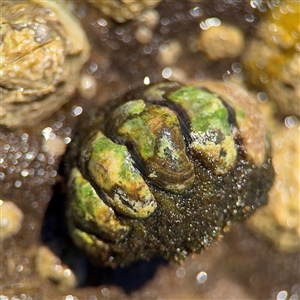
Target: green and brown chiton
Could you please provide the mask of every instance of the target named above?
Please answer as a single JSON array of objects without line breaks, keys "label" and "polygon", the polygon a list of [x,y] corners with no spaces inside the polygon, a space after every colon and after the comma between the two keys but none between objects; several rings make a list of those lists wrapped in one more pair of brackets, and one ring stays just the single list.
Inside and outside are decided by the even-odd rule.
[{"label": "green and brown chiton", "polygon": [[268,191],[273,182],[273,170],[270,159],[270,152],[262,116],[252,99],[240,88],[222,83],[209,82],[188,86],[173,82],[162,82],[152,85],[139,88],[111,101],[102,109],[85,121],[71,144],[67,158],[67,167],[70,174],[68,182],[69,197],[68,218],[70,233],[76,244],[96,263],[108,266],[126,265],[133,261],[160,255],[170,260],[183,261],[189,253],[198,252],[207,247],[228,228],[232,221],[242,220],[250,216],[257,208],[266,203]]}]

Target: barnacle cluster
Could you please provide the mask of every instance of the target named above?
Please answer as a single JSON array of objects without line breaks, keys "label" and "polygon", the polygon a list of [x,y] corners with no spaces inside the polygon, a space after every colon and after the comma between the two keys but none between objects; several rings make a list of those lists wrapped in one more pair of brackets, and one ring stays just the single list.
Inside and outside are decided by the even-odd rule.
[{"label": "barnacle cluster", "polygon": [[300,6],[299,1],[272,1],[267,4],[262,2],[256,7],[261,13],[261,21],[255,34],[250,40],[248,49],[243,55],[242,61],[248,81],[259,91],[258,96],[259,101],[263,103],[261,107],[264,113],[270,133],[273,156],[273,163],[276,174],[273,186],[269,194],[269,204],[250,219],[249,223],[256,233],[266,238],[281,251],[292,252],[298,252],[300,243],[299,238],[300,234],[299,219],[300,210],[299,205],[299,141],[300,89],[299,81],[300,73],[299,39],[300,31],[299,23],[300,13]]},{"label": "barnacle cluster", "polygon": [[102,0],[86,0],[102,11],[106,15],[107,15],[116,21],[121,23],[137,18],[141,13],[147,9],[153,8],[161,2],[161,0],[139,0],[141,1],[115,0],[108,1]]},{"label": "barnacle cluster", "polygon": [[283,124],[272,117],[272,106],[265,104],[262,108],[271,134],[272,160],[274,169],[276,173],[273,186],[270,190],[268,205],[257,211],[250,219],[247,223],[258,235],[263,237],[272,243],[278,249],[282,252],[298,252],[300,245],[300,225],[299,221],[300,209],[299,202],[300,180],[299,164],[300,141],[298,119],[294,116],[285,117],[285,123]]},{"label": "barnacle cluster", "polygon": [[256,34],[256,38],[251,40],[248,50],[245,53],[243,59],[244,66],[250,82],[267,93],[270,99],[276,103],[279,112],[285,115],[293,114],[299,116],[300,114],[300,87],[299,83],[300,71],[299,37],[300,33],[299,21],[300,17],[300,6],[298,1],[282,1],[278,4],[270,9],[262,16],[262,20]]}]

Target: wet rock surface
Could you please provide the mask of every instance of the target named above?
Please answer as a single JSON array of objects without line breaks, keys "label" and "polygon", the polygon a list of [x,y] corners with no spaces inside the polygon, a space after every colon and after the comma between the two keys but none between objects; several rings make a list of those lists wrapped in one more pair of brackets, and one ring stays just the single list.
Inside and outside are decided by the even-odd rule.
[{"label": "wet rock surface", "polygon": [[[13,201],[24,214],[22,226],[17,234],[1,242],[0,293],[6,299],[14,298],[27,299],[158,299],[288,299],[295,300],[300,298],[299,273],[299,247],[291,253],[283,253],[271,242],[255,235],[250,229],[242,224],[235,225],[223,238],[202,254],[190,256],[183,266],[169,265],[160,258],[136,263],[127,268],[108,269],[93,267],[84,255],[78,251],[69,239],[64,221],[64,214],[66,193],[61,163],[64,150],[72,139],[77,127],[78,119],[95,107],[102,106],[115,92],[121,93],[134,86],[163,79],[176,79],[184,82],[191,78],[200,81],[206,78],[227,80],[242,83],[245,78],[240,56],[212,62],[194,45],[202,31],[200,24],[211,24],[209,20],[214,17],[224,23],[236,26],[242,31],[246,42],[254,36],[264,12],[255,7],[254,1],[234,2],[205,1],[200,2],[174,2],[162,1],[150,15],[142,15],[134,20],[119,25],[85,2],[75,2],[72,13],[77,16],[88,35],[92,50],[91,57],[84,67],[82,73],[92,76],[97,84],[96,95],[78,93],[60,110],[51,117],[32,128],[24,126],[18,129],[0,128],[1,165],[0,170],[1,187],[0,198],[4,201]],[[57,284],[39,275],[35,265],[38,252],[42,245],[47,245],[63,264],[68,266],[76,275],[80,287],[65,291],[59,290]],[[161,53],[173,47],[174,41],[180,45],[176,60],[160,59]],[[137,39],[135,34],[140,27],[152,23],[150,38],[148,32],[145,39]],[[286,128],[284,121],[289,116],[278,110],[271,117],[276,118],[282,127]],[[272,98],[265,91],[255,90],[258,100],[272,102]],[[296,117],[294,124],[298,125]]]}]

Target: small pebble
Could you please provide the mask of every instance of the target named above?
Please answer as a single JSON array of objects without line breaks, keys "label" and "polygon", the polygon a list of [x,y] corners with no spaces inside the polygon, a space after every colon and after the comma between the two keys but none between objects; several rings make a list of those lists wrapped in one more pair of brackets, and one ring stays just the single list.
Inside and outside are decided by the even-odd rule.
[{"label": "small pebble", "polygon": [[78,89],[81,96],[87,99],[90,99],[96,96],[97,90],[97,82],[95,78],[91,75],[87,74],[82,74],[80,78],[79,86]]},{"label": "small pebble", "polygon": [[211,60],[217,60],[236,57],[240,55],[244,48],[244,37],[242,31],[238,27],[226,24],[221,24],[217,26],[210,27],[206,30],[201,31],[198,42],[198,46],[199,50],[203,51]]},{"label": "small pebble", "polygon": [[159,59],[163,64],[168,65],[172,65],[176,64],[182,53],[182,48],[178,40],[174,39],[167,43],[161,44],[159,48]]},{"label": "small pebble", "polygon": [[52,139],[45,139],[43,142],[43,149],[45,149],[47,151],[51,152],[55,155],[57,156],[61,156],[65,153],[67,146],[63,138],[58,136],[54,136],[56,137]]},{"label": "small pebble", "polygon": [[40,275],[42,277],[56,284],[61,291],[66,291],[72,288],[75,288],[78,284],[76,277],[72,270],[65,265],[61,261],[47,246],[42,246],[38,249],[35,263],[37,271]]},{"label": "small pebble", "polygon": [[153,35],[153,34],[152,30],[145,26],[139,26],[137,30],[135,32],[135,36],[138,42],[143,43],[141,44],[146,44],[151,42]]},{"label": "small pebble", "polygon": [[0,241],[2,241],[12,236],[17,234],[21,228],[23,220],[23,213],[19,208],[17,205],[10,201],[6,201],[0,200]]}]

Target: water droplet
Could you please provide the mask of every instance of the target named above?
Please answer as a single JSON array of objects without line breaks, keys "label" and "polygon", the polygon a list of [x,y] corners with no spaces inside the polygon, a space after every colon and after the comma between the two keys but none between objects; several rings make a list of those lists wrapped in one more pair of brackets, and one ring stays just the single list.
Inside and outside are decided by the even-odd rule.
[{"label": "water droplet", "polygon": [[79,116],[83,111],[82,107],[80,106],[74,106],[72,109],[72,116],[75,117]]},{"label": "water droplet", "polygon": [[207,278],[207,273],[203,271],[202,271],[198,273],[196,277],[198,283],[202,284],[206,282]]},{"label": "water droplet", "polygon": [[266,103],[268,100],[268,96],[267,94],[263,92],[259,92],[257,95],[257,97],[258,101],[262,103]]},{"label": "water droplet", "polygon": [[181,267],[177,269],[176,273],[177,277],[182,278],[186,275],[186,271],[185,268]]},{"label": "water droplet", "polygon": [[14,184],[16,188],[22,187],[21,186],[22,184],[20,180],[15,181],[15,184]]},{"label": "water droplet", "polygon": [[25,169],[21,171],[21,176],[26,177],[29,175],[29,171],[26,169]]},{"label": "water droplet", "polygon": [[69,269],[66,269],[66,271],[65,269],[63,273],[64,277],[70,277],[72,273],[73,272]]},{"label": "water droplet", "polygon": [[64,140],[65,144],[69,144],[71,142],[71,138],[70,137],[66,137]]},{"label": "water droplet", "polygon": [[102,295],[106,297],[108,297],[110,293],[110,290],[107,288],[103,288],[101,291]]},{"label": "water droplet", "polygon": [[150,79],[147,75],[144,79],[144,83],[145,85],[149,85],[150,83]]},{"label": "water droplet", "polygon": [[200,7],[196,7],[192,9],[191,8],[189,12],[193,17],[197,18],[195,17],[200,17],[203,13],[203,12]]},{"label": "water droplet", "polygon": [[107,21],[105,19],[101,18],[97,20],[98,25],[102,26],[103,27],[107,25]]},{"label": "water droplet", "polygon": [[41,133],[43,133],[41,134],[45,136],[43,137],[47,140],[48,140],[50,135],[52,132],[52,128],[51,127],[47,127],[43,129]]},{"label": "water droplet", "polygon": [[94,62],[91,62],[91,63],[87,71],[90,75],[91,74],[95,73],[98,69],[98,64]]},{"label": "water droplet", "polygon": [[199,25],[202,30],[206,30],[210,28],[211,27],[216,27],[221,25],[221,21],[217,18],[209,18],[204,21],[202,21]]},{"label": "water droplet", "polygon": [[298,124],[298,118],[294,116],[288,116],[290,117],[286,117],[284,122],[286,127],[288,128],[292,128],[297,126]]},{"label": "water droplet", "polygon": [[235,73],[239,73],[241,72],[243,68],[242,69],[242,64],[238,62],[234,62],[231,67],[232,67],[232,69]]},{"label": "water droplet", "polygon": [[283,290],[284,291],[280,291],[277,295],[276,300],[283,300],[287,299],[288,294],[287,291]]},{"label": "water droplet", "polygon": [[253,14],[246,14],[244,17],[247,22],[252,23],[255,19]]},{"label": "water droplet", "polygon": [[252,8],[256,8],[262,4],[262,1],[260,0],[251,0],[250,3],[250,4]]},{"label": "water droplet", "polygon": [[166,79],[170,78],[172,75],[172,69],[167,67],[168,68],[164,68],[162,72],[162,77]]}]

